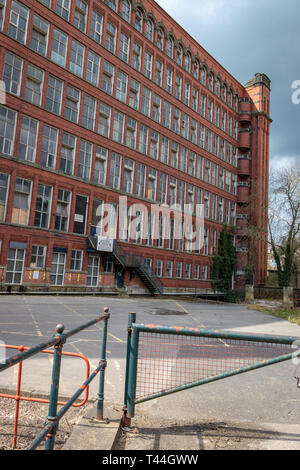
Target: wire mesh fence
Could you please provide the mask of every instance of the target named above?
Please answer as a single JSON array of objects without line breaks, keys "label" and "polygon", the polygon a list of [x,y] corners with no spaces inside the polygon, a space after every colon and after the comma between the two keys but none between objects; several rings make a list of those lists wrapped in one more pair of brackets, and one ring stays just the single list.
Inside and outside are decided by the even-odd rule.
[{"label": "wire mesh fence", "polygon": [[186,336],[170,334],[139,332],[136,384],[136,400],[141,401],[147,397],[174,389],[231,372],[240,370],[259,363],[264,363],[274,358],[291,354],[295,351],[292,344],[283,344],[222,338],[216,338],[197,336]]}]

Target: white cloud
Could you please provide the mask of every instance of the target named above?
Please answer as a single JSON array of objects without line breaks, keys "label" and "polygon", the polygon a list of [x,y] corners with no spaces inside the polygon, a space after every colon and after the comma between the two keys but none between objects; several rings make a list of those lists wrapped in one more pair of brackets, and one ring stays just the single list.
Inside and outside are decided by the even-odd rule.
[{"label": "white cloud", "polygon": [[270,160],[270,169],[273,170],[279,170],[284,168],[293,167],[299,165],[300,159],[300,154],[299,156],[293,155],[295,156],[291,156],[285,155],[287,156],[276,156],[271,159]]}]

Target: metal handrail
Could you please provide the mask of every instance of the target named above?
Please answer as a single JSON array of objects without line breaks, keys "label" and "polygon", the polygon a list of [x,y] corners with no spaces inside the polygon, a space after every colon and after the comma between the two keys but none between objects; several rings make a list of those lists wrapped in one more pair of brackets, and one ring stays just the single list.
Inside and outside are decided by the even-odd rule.
[{"label": "metal handrail", "polygon": [[[27,350],[19,353],[4,360],[0,365],[0,372],[5,370],[35,355],[44,350],[54,346],[54,356],[52,370],[52,377],[50,394],[48,415],[43,429],[34,440],[28,448],[28,450],[34,450],[46,436],[45,450],[52,450],[54,449],[55,436],[58,426],[60,420],[78,398],[87,388],[94,378],[100,373],[96,420],[103,421],[104,384],[104,380],[106,365],[106,348],[108,319],[110,318],[109,309],[105,307],[103,315],[64,334],[64,325],[59,323],[56,327],[56,333],[51,340],[40,344]],[[95,371],[92,373],[59,412],[57,412],[60,375],[62,352],[63,347],[67,339],[84,330],[96,324],[101,321],[104,321],[101,355],[99,364]]]}]

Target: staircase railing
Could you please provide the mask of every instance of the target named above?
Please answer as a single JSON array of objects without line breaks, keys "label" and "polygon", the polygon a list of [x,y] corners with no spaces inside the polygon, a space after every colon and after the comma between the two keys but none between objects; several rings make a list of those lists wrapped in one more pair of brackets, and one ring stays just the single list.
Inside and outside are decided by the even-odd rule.
[{"label": "staircase railing", "polygon": [[121,264],[125,267],[130,267],[138,269],[144,274],[159,293],[163,293],[163,284],[154,271],[146,264],[145,259],[142,255],[138,255],[131,252],[126,252],[120,245],[116,240],[114,246],[113,254]]}]

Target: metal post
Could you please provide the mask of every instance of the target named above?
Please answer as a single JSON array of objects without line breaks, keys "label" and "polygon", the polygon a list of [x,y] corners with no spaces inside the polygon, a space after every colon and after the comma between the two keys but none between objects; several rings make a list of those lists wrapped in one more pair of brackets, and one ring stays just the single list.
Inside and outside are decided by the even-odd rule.
[{"label": "metal post", "polygon": [[128,333],[127,344],[126,365],[125,386],[124,401],[123,414],[122,421],[124,426],[129,427],[130,427],[131,423],[131,419],[127,417],[127,407],[128,385],[129,368],[130,364],[130,347],[132,331],[132,324],[136,322],[136,313],[130,313],[128,317]]},{"label": "metal post", "polygon": [[105,371],[107,363],[106,358],[106,352],[107,334],[108,320],[110,316],[108,312],[109,312],[109,308],[107,306],[104,310],[104,322],[103,333],[102,346],[100,364],[102,365],[100,370],[99,385],[99,389],[97,407],[97,412],[96,421],[103,421],[103,413],[104,395],[104,391]]},{"label": "metal post", "polygon": [[64,338],[63,333],[64,329],[64,325],[58,324],[56,328],[57,337],[59,337],[60,341],[55,347],[54,358],[52,370],[52,381],[51,386],[49,407],[48,411],[47,424],[52,423],[52,427],[47,437],[45,445],[45,450],[53,450],[54,447],[55,435],[57,431],[57,407],[59,387],[60,372],[61,366],[62,350],[64,342]]},{"label": "metal post", "polygon": [[127,404],[127,414],[129,419],[134,418],[135,406],[136,384],[137,367],[138,355],[138,341],[139,333],[137,328],[133,326],[130,344],[130,362],[128,374],[128,381]]}]

